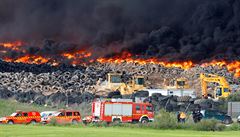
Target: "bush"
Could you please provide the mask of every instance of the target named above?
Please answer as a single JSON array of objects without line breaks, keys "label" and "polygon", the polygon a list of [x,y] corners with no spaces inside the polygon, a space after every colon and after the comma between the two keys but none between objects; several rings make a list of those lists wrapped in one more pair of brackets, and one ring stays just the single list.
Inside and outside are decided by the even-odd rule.
[{"label": "bush", "polygon": [[88,124],[88,126],[93,127],[109,127],[109,123],[105,122],[95,122],[97,123],[92,123]]},{"label": "bush", "polygon": [[239,131],[240,129],[240,124],[239,123],[235,123],[233,124],[226,129],[228,130],[235,131]]},{"label": "bush", "polygon": [[51,118],[51,121],[50,119],[49,125],[55,126],[58,125],[57,120],[56,118]]},{"label": "bush", "polygon": [[155,116],[155,119],[153,123],[151,123],[151,125],[153,128],[164,129],[177,129],[179,126],[177,122],[176,116],[172,113],[167,112],[164,110],[160,110],[160,113]]},{"label": "bush", "polygon": [[240,92],[236,92],[234,93],[229,95],[228,97],[228,101],[232,101],[232,102],[236,101],[240,101]]},{"label": "bush", "polygon": [[208,120],[202,120],[201,122],[197,123],[193,126],[193,129],[200,131],[223,131],[226,127],[225,125],[221,124],[216,120],[212,119]]}]

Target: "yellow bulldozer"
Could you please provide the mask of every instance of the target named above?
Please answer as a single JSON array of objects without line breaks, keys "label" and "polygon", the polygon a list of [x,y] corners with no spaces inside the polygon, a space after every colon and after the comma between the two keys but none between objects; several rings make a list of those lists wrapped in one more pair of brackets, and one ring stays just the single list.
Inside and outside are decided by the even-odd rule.
[{"label": "yellow bulldozer", "polygon": [[97,89],[97,94],[106,94],[110,92],[116,91],[120,91],[122,95],[128,95],[133,93],[133,92],[145,89],[144,82],[144,77],[142,76],[133,76],[130,81],[124,82],[123,82],[122,78],[122,74],[120,73],[108,73],[107,76],[107,80],[102,83],[97,84],[95,88]]},{"label": "yellow bulldozer", "polygon": [[[229,84],[225,78],[225,77],[220,76],[212,74],[202,74],[204,73],[200,74],[201,85],[202,91],[202,96],[205,98],[211,97],[215,99],[224,98],[228,97],[229,96],[231,92],[231,88]],[[217,83],[217,85],[214,90],[212,94],[211,95],[209,91],[208,90],[208,84],[211,83]]]}]

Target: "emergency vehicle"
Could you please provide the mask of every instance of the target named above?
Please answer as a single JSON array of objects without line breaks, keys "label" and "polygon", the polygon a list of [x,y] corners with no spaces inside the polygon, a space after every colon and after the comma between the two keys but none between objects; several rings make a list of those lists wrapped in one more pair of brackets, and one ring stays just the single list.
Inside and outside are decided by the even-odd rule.
[{"label": "emergency vehicle", "polygon": [[152,104],[148,103],[138,102],[140,103],[134,102],[130,99],[116,99],[106,100],[102,100],[98,99],[100,100],[95,100],[92,104],[92,115],[85,118],[83,120],[84,123],[94,122],[98,122],[102,121],[107,122],[112,122],[133,123],[137,122],[146,123],[154,120],[154,115],[153,108]]},{"label": "emergency vehicle", "polygon": [[76,124],[80,122],[81,122],[81,116],[79,111],[71,110],[59,110],[59,111],[52,114],[52,116],[50,116],[47,118],[42,120],[42,124],[43,123],[47,124],[48,123],[52,120],[55,119],[57,123],[62,124],[69,123]]},{"label": "emergency vehicle", "polygon": [[24,112],[22,111],[18,111],[13,113],[9,116],[8,116],[0,118],[0,123],[5,124],[29,124],[29,123],[33,124],[41,122],[41,117],[39,112],[35,111]]}]

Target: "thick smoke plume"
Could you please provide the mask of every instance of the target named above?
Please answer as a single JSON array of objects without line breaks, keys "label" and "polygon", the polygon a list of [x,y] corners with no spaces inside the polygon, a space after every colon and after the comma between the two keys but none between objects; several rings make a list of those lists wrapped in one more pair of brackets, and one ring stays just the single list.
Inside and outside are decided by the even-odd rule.
[{"label": "thick smoke plume", "polygon": [[26,50],[23,54],[15,51],[8,51],[5,56],[12,57],[24,54],[29,54],[45,56],[56,58],[64,52],[73,52],[76,50],[83,49],[92,52],[92,57],[97,57],[120,52],[126,50],[136,55],[140,55],[144,57],[157,57],[161,59],[173,61],[186,60],[191,60],[197,62],[208,59],[217,58],[233,58],[239,61],[240,49],[240,0],[148,0],[53,0],[0,0],[0,42],[6,42],[20,40],[26,42]]}]

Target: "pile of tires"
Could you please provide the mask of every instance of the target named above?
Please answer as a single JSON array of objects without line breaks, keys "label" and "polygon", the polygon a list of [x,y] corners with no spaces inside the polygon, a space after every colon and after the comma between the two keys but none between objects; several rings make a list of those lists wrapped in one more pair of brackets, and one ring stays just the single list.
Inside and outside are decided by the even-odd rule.
[{"label": "pile of tires", "polygon": [[107,98],[122,98],[121,92],[119,91],[112,91],[114,92],[109,92],[107,96]]},{"label": "pile of tires", "polygon": [[214,100],[208,99],[198,99],[194,101],[194,104],[196,104],[200,106],[202,110],[203,109],[213,109],[217,107],[218,105],[218,103],[213,101]]},{"label": "pile of tires", "polygon": [[138,91],[132,94],[132,98],[139,97],[145,97],[145,98],[149,97],[149,92],[148,91],[140,90],[142,91]]}]

